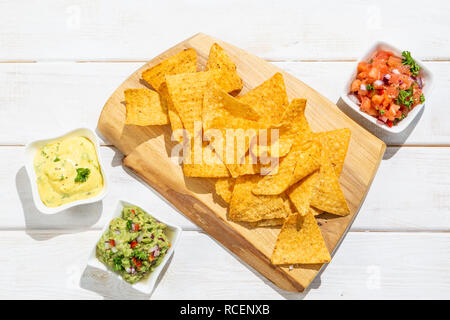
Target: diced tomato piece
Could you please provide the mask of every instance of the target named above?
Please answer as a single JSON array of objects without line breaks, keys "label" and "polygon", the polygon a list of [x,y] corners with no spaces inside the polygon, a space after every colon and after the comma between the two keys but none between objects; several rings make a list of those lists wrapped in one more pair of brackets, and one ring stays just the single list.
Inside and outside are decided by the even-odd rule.
[{"label": "diced tomato piece", "polygon": [[110,239],[109,242],[110,246],[113,247],[115,246],[115,240],[114,239]]},{"label": "diced tomato piece", "polygon": [[390,127],[392,127],[393,126],[393,122],[390,120],[389,120],[385,123]]},{"label": "diced tomato piece", "polygon": [[371,107],[371,101],[370,99],[366,97],[362,97],[361,110],[366,111],[370,109]]},{"label": "diced tomato piece", "polygon": [[132,260],[134,264],[138,267],[142,266],[142,261],[137,259],[134,257],[132,257]]},{"label": "diced tomato piece", "polygon": [[372,96],[372,101],[374,104],[375,105],[380,105],[383,101],[384,97],[385,96],[376,94]]},{"label": "diced tomato piece", "polygon": [[387,108],[390,104],[392,101],[388,96],[386,93],[384,95],[382,104],[383,108]]},{"label": "diced tomato piece", "polygon": [[402,59],[398,57],[394,56],[390,56],[387,62],[387,64],[391,67],[397,68],[398,67],[402,65]]},{"label": "diced tomato piece", "polygon": [[358,91],[360,88],[361,84],[361,80],[357,79],[353,81],[351,85],[351,91],[354,92]]},{"label": "diced tomato piece", "polygon": [[408,65],[401,65],[397,67],[397,68],[400,72],[401,73],[405,75],[409,76],[411,75],[410,70],[410,66]]},{"label": "diced tomato piece", "polygon": [[134,231],[139,231],[139,224],[135,223],[134,226]]},{"label": "diced tomato piece", "polygon": [[381,75],[380,71],[376,68],[372,67],[368,74],[368,77],[373,80],[377,80],[381,79]]},{"label": "diced tomato piece", "polygon": [[363,71],[363,72],[358,73],[357,78],[362,80],[367,78],[367,72]]},{"label": "diced tomato piece", "polygon": [[386,88],[385,92],[388,97],[392,99],[393,99],[397,98],[399,91],[395,88],[390,86]]},{"label": "diced tomato piece", "polygon": [[136,247],[138,243],[136,240],[133,240],[130,244],[130,246],[132,249]]},{"label": "diced tomato piece", "polygon": [[358,73],[363,72],[368,72],[369,70],[369,64],[367,62],[363,61],[363,62],[358,63],[357,70]]},{"label": "diced tomato piece", "polygon": [[377,52],[376,57],[377,60],[387,61],[393,54],[392,52],[388,51],[381,50]]},{"label": "diced tomato piece", "polygon": [[369,114],[370,115],[377,115],[378,113],[376,109],[372,106],[371,99],[366,97],[363,97],[362,103],[360,109],[361,107],[361,110]]}]

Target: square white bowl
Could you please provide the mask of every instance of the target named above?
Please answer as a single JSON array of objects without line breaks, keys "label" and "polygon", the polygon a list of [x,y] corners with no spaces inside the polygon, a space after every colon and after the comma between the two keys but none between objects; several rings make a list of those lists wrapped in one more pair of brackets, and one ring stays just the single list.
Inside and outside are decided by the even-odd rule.
[{"label": "square white bowl", "polygon": [[[75,206],[85,204],[96,202],[102,200],[105,196],[109,188],[108,178],[105,173],[102,159],[99,150],[100,149],[98,137],[93,130],[86,128],[78,128],[67,133],[48,139],[37,140],[27,144],[25,150],[25,164],[26,170],[30,179],[31,186],[34,203],[38,210],[45,214],[54,214]],[[74,136],[83,136],[90,140],[94,145],[103,179],[103,188],[101,192],[94,197],[70,202],[57,207],[49,207],[44,204],[41,199],[38,191],[36,174],[33,166],[34,157],[41,147],[50,142],[62,138],[71,137]]]},{"label": "square white bowl", "polygon": [[115,209],[110,218],[110,220],[103,228],[101,235],[103,235],[109,227],[110,221],[114,218],[120,217],[124,206],[136,206],[142,209],[148,214],[166,225],[167,227],[165,232],[167,237],[170,241],[171,245],[169,249],[166,253],[162,261],[149,276],[133,284],[130,284],[124,280],[118,273],[110,269],[97,258],[96,253],[96,246],[100,238],[96,242],[87,263],[91,267],[102,270],[103,272],[107,272],[120,281],[145,294],[149,294],[153,291],[156,282],[162,270],[163,270],[169,259],[172,255],[178,243],[182,230],[179,226],[173,225],[166,222],[143,207],[139,205],[133,204],[123,200],[119,200]]},{"label": "square white bowl", "polygon": [[[359,62],[366,61],[373,57],[378,50],[385,50],[393,52],[396,56],[401,57],[402,51],[384,42],[379,41],[373,44],[352,68],[352,72],[346,83],[341,97],[345,103],[368,120],[385,131],[392,133],[399,133],[406,129],[414,119],[420,112],[420,110],[424,107],[425,103],[415,106],[413,110],[409,112],[408,116],[399,122],[396,126],[389,127],[385,124],[381,124],[377,122],[377,119],[360,110],[360,106],[353,101],[349,96],[351,82],[356,79],[357,71],[356,67]],[[425,67],[422,61],[413,57],[416,62],[421,68],[420,73],[422,77],[424,85],[422,90],[426,100],[427,101],[430,97],[433,86],[433,76],[429,69]]]}]

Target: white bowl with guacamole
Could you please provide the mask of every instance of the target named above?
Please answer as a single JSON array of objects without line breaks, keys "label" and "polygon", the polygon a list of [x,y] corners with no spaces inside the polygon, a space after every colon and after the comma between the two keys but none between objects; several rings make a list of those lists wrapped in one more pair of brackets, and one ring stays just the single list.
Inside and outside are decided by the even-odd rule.
[{"label": "white bowl with guacamole", "polygon": [[135,289],[149,295],[153,290],[158,277],[173,253],[181,235],[182,228],[163,221],[150,210],[120,199],[111,217],[111,221],[104,226],[101,236],[91,253],[88,261],[88,265],[108,275],[97,277],[105,280],[105,287],[115,287],[114,282],[126,282]]},{"label": "white bowl with guacamole", "polygon": [[108,191],[108,181],[103,168],[102,161],[99,151],[99,144],[97,136],[92,130],[85,128],[80,128],[54,138],[39,140],[30,143],[25,147],[26,169],[31,182],[33,200],[38,210],[46,214],[53,214],[77,205],[92,203],[102,200]]}]

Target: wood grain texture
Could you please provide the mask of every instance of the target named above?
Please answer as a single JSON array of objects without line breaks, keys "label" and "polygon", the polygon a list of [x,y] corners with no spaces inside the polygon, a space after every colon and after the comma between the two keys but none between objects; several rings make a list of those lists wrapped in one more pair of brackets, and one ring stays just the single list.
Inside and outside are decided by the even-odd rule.
[{"label": "wood grain texture", "polygon": [[[153,127],[128,126],[124,124],[125,107],[123,103],[123,90],[141,85],[140,76],[142,71],[184,48],[193,47],[198,52],[199,68],[204,67],[211,45],[217,41],[222,45],[236,63],[244,84],[244,92],[258,85],[275,73],[283,71],[274,66],[231,45],[221,42],[203,34],[199,34],[167,51],[139,69],[120,86],[106,103],[98,123],[98,130],[120,150],[127,156],[123,163],[132,169],[150,185],[189,218],[209,233],[236,254],[279,286],[287,290],[300,291],[307,287],[322,266],[316,265],[299,268],[289,272],[287,267],[275,267],[270,262],[270,258],[278,231],[277,229],[261,228],[250,230],[238,224],[228,221],[226,217],[226,208],[213,198],[213,181],[205,179],[189,179],[184,177],[180,166],[170,160],[170,151],[174,145],[169,138],[171,133],[169,126]],[[352,131],[351,141],[341,180],[342,186],[351,210],[351,215],[344,217],[322,220],[322,231],[329,250],[333,251],[356,214],[366,194],[377,169],[385,148],[385,144],[360,127],[338,110],[335,105],[299,80],[284,72],[286,86],[289,98],[299,97],[308,98],[306,114],[312,129],[316,131],[324,131],[347,127]]]}]

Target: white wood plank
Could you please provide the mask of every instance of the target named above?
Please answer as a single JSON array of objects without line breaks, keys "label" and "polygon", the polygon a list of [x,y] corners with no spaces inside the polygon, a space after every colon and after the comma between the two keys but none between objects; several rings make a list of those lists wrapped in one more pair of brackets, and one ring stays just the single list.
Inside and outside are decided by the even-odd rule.
[{"label": "white wood plank", "polygon": [[[349,233],[332,261],[319,277],[312,284],[310,290],[304,293],[291,293],[280,290],[238,260],[205,234],[193,231],[188,231],[183,234],[172,260],[151,299],[346,299],[355,298],[387,299],[392,298],[417,299],[450,298],[450,280],[448,276],[450,248],[450,233]],[[2,251],[0,258],[0,298],[17,299],[90,299],[113,298],[132,299],[149,298],[113,281],[105,274],[94,269],[84,270],[87,258],[100,235],[100,231],[91,231],[79,233],[54,233],[42,232],[26,234],[22,231],[9,231],[0,233],[0,247]]]},{"label": "white wood plank", "polygon": [[[80,126],[95,127],[103,105],[117,86],[141,65],[141,63],[38,63],[0,64],[0,134],[0,144],[23,144],[39,137],[45,137]],[[404,134],[392,136],[380,136],[389,144],[395,145],[408,144],[418,145],[433,144],[450,144],[450,128],[447,124],[450,120],[450,115],[447,111],[447,94],[450,90],[450,82],[448,76],[450,72],[450,62],[428,62],[427,65],[435,75],[435,86],[432,96],[427,98],[426,107],[416,126],[406,130]],[[342,90],[347,76],[355,66],[355,62],[297,62],[295,63],[275,63],[281,68],[291,73],[320,92],[332,101],[337,102]],[[358,119],[365,119],[359,115]]]},{"label": "white wood plank", "polygon": [[61,2],[48,1],[32,2],[22,0],[0,3],[0,36],[0,60],[36,60],[57,59],[61,60],[124,59],[149,59],[176,43],[199,32],[208,33],[268,59],[276,60],[321,59],[343,59],[356,58],[374,41],[382,39],[414,52],[418,56],[429,59],[450,58],[450,49],[447,36],[450,30],[447,18],[450,12],[450,4],[444,0],[436,1],[431,5],[424,5],[423,1],[412,0],[406,5],[402,2],[383,0],[375,2],[326,0],[320,1],[286,1],[281,4],[272,0],[246,1],[231,0],[210,2],[206,0],[184,1],[135,1],[131,3],[118,0],[93,0],[83,1],[73,0]]},{"label": "white wood plank", "polygon": [[[450,231],[450,197],[450,165],[448,160],[450,156],[450,148],[426,148],[406,147],[404,148],[389,148],[366,199],[352,227],[356,231],[377,230],[424,231],[422,230]],[[197,226],[189,221],[152,190],[128,174],[121,165],[122,156],[111,147],[102,147],[101,152],[108,173],[112,183],[110,192],[101,204],[95,204],[72,208],[62,213],[49,216],[40,214],[34,206],[31,198],[30,183],[23,166],[22,158],[24,147],[0,147],[0,193],[0,201],[6,214],[2,215],[0,229],[65,229],[69,230],[99,228],[109,221],[109,215],[114,208],[117,200],[122,199],[141,203],[154,212],[188,230],[199,230]]]}]

